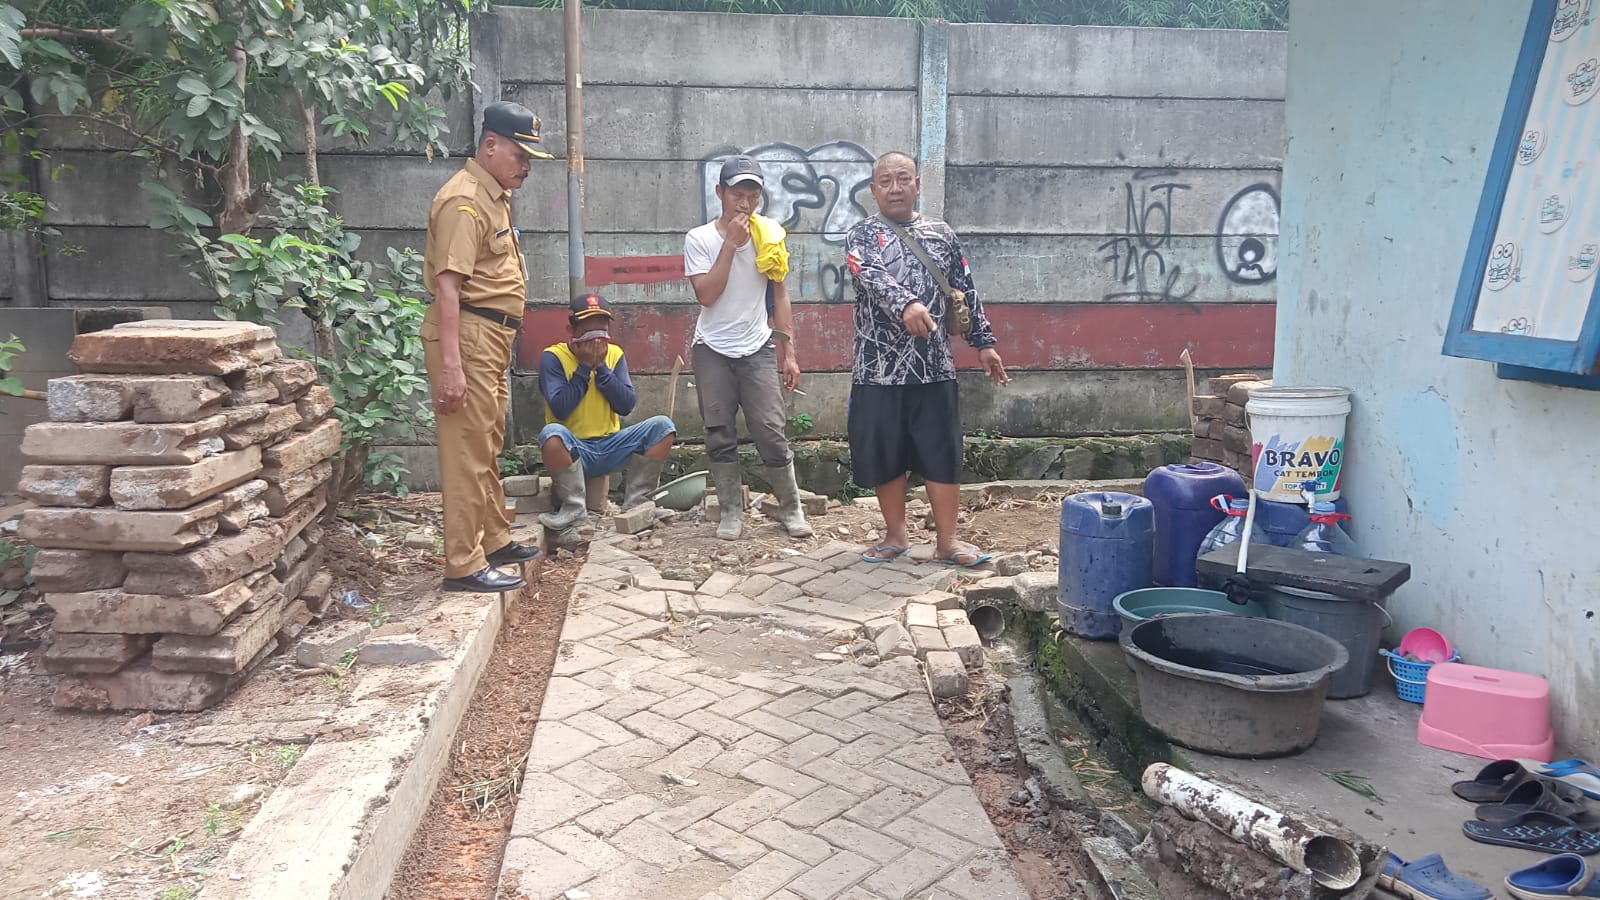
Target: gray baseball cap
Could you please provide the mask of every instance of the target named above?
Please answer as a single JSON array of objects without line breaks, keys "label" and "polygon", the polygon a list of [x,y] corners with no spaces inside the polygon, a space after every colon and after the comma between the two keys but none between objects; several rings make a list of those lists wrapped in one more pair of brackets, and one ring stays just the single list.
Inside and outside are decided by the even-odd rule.
[{"label": "gray baseball cap", "polygon": [[758,163],[749,156],[741,155],[730,158],[723,163],[720,174],[720,183],[725,186],[732,186],[744,183],[750,183],[759,188],[764,186],[764,177]]}]

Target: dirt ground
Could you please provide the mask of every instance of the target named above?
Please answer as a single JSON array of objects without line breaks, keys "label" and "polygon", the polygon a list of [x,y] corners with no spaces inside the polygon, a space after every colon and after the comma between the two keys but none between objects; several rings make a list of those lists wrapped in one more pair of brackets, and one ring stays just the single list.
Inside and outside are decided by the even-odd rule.
[{"label": "dirt ground", "polygon": [[[32,650],[0,656],[0,796],[8,799],[0,814],[9,841],[0,863],[0,898],[63,896],[181,900],[194,896],[234,839],[316,736],[306,720],[335,710],[362,673],[353,669],[340,678],[296,666],[291,647],[279,650],[243,687],[217,707],[201,713],[86,713],[57,710],[49,702],[56,680],[35,668]],[[325,567],[333,574],[335,598],[355,590],[354,607],[333,603],[329,614],[403,621],[429,597],[438,572],[432,551],[406,548],[406,535],[431,529],[437,496],[422,496],[403,501],[371,502],[327,531]],[[200,734],[231,731],[238,740],[204,738]]]},{"label": "dirt ground", "polygon": [[[12,840],[0,867],[0,900],[44,895],[175,900],[193,897],[240,831],[315,736],[290,723],[310,710],[335,709],[358,670],[342,679],[299,669],[281,649],[244,687],[217,708],[198,714],[87,714],[54,710],[49,701],[54,679],[35,670],[29,651],[0,656],[0,796],[16,798],[0,815]],[[397,900],[492,897],[514,802],[513,784],[530,741],[579,559],[564,553],[544,566],[537,601],[519,609],[477,692],[433,801],[389,896]],[[333,605],[342,615],[403,621],[428,594],[438,571],[437,495],[418,495],[408,499],[366,501],[328,532],[326,566],[333,575],[336,598],[354,590],[353,606]],[[873,543],[882,523],[872,505],[836,505],[813,520],[818,536],[796,543],[757,514],[747,518],[747,539],[733,544],[715,539],[713,525],[687,519],[645,536],[637,552],[668,570],[676,564],[739,569],[782,557],[803,546],[837,539]],[[961,536],[990,552],[1034,551],[1033,568],[1054,569],[1059,498],[1041,502],[1006,501],[962,513]],[[259,736],[247,742],[195,746],[182,741],[196,729],[222,724],[252,728]],[[1062,868],[1048,849],[1023,849],[1041,860],[1035,867],[1043,874]],[[912,504],[913,542],[932,542],[931,521],[922,524]],[[1076,896],[1057,892],[1046,874],[1035,897]],[[462,802],[463,788],[488,808],[481,813]],[[1001,805],[1011,793],[996,775]]]},{"label": "dirt ground", "polygon": [[[644,535],[635,552],[664,570],[679,566],[701,565],[716,569],[740,569],[779,559],[828,541],[841,540],[871,545],[882,537],[882,519],[873,500],[851,504],[830,503],[827,514],[809,518],[817,535],[801,541],[787,537],[776,523],[759,515],[746,515],[744,538],[736,542],[723,541],[715,537],[715,526],[691,514],[663,529]],[[990,553],[1038,551],[1033,567],[1054,570],[1059,536],[1060,497],[1038,501],[1004,500],[975,509],[961,509],[958,537]],[[912,544],[932,544],[934,537],[931,518],[924,519],[927,504],[914,502],[907,508]]]},{"label": "dirt ground", "polygon": [[455,738],[451,759],[387,896],[392,900],[475,900],[493,896],[499,877],[504,846],[516,805],[516,793],[555,656],[567,605],[581,560],[569,557],[543,564],[536,586],[537,592],[514,608]]},{"label": "dirt ground", "polygon": [[1004,697],[1004,680],[991,670],[986,684],[979,685],[967,696],[935,704],[953,749],[972,780],[979,799],[994,824],[1026,888],[1035,900],[1076,900],[1090,896],[1080,883],[1090,877],[1079,841],[1094,834],[1092,824],[1079,814],[1053,806],[1024,762],[1016,738],[1010,709]]}]

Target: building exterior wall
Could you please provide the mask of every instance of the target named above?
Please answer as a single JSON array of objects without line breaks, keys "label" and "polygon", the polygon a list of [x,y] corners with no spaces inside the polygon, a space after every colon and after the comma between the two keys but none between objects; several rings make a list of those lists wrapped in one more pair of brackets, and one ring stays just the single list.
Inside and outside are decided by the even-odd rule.
[{"label": "building exterior wall", "polygon": [[1592,528],[1600,396],[1590,391],[1498,379],[1490,363],[1441,356],[1443,336],[1528,11],[1528,2],[1480,3],[1295,0],[1291,10],[1281,277],[1275,371],[1277,384],[1348,386],[1355,391],[1344,480],[1356,537],[1368,555],[1411,562],[1413,579],[1393,597],[1394,639],[1414,625],[1436,626],[1457,643],[1469,662],[1545,675],[1550,679],[1558,741],[1583,754],[1600,751],[1600,719],[1589,705],[1600,693],[1600,569]]}]

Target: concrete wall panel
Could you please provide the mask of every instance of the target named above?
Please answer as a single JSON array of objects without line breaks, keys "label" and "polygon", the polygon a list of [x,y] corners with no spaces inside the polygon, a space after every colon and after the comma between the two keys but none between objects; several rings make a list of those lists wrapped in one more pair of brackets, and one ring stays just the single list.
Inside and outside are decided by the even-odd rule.
[{"label": "concrete wall panel", "polygon": [[951,97],[948,157],[950,165],[1084,165],[1204,168],[1272,168],[1281,166],[1284,145],[1283,104],[1276,101],[1228,100],[1173,100],[1117,98]]},{"label": "concrete wall panel", "polygon": [[951,167],[947,172],[946,218],[963,233],[1109,235],[1133,229],[1150,234],[1206,236],[1222,233],[1276,234],[1278,169],[1170,169],[991,167]]},{"label": "concrete wall panel", "polygon": [[[1167,369],[1124,372],[1014,373],[1012,383],[1004,388],[995,387],[978,372],[960,372],[962,423],[968,434],[977,429],[1019,437],[1073,434],[1131,433],[1188,429],[1184,371]],[[786,396],[789,413],[806,412],[813,416],[813,435],[843,435],[846,429],[845,402],[850,392],[849,376],[842,372],[805,375],[801,385],[807,396]],[[534,442],[543,423],[543,406],[534,375],[513,378],[514,441],[525,444]],[[705,435],[691,374],[680,375],[674,417],[681,439],[698,440]],[[670,375],[642,375],[635,380],[639,401],[633,420],[666,412]],[[1212,370],[1197,372],[1202,379]]]},{"label": "concrete wall panel", "polygon": [[173,254],[173,243],[170,235],[143,227],[74,227],[61,228],[60,243],[82,247],[82,252],[69,257],[51,256],[49,263],[49,290],[51,300],[106,300],[162,303],[211,300],[212,296],[200,281],[193,278]]},{"label": "concrete wall panel", "polygon": [[[710,86],[743,88],[747,86],[908,90],[915,89],[920,39],[915,21],[857,17],[748,15],[712,13],[661,13],[594,9],[582,17],[585,86],[617,84]],[[559,83],[564,81],[562,11],[499,7],[500,76],[504,81]]]},{"label": "concrete wall panel", "polygon": [[[745,149],[773,143],[789,144],[803,149],[843,141],[880,151],[891,149],[917,150],[917,100],[914,91],[883,91],[607,86],[585,88],[585,154],[588,159],[665,160],[698,161],[733,147]],[[542,119],[543,145],[558,157],[565,154],[565,115],[562,85],[507,83],[502,90],[507,98],[525,104]]]},{"label": "concrete wall panel", "polygon": [[950,26],[951,93],[1017,96],[1099,96],[1165,98],[1230,98],[1280,100],[1285,97],[1287,36],[1286,32],[978,24]]},{"label": "concrete wall panel", "polygon": [[[1261,272],[1246,271],[1239,254],[1244,243],[1237,238],[1112,235],[977,235],[963,237],[963,246],[983,296],[1009,302],[1044,303],[1153,302],[1218,303],[1271,303],[1275,296],[1276,257],[1261,256]],[[589,280],[610,299],[624,303],[693,302],[692,288],[681,276],[682,236],[675,234],[590,234],[585,243]],[[791,234],[789,290],[796,302],[845,302],[853,299],[843,246],[817,234]],[[528,261],[530,301],[558,300],[566,291],[567,247],[564,234],[525,234],[521,245]],[[624,269],[623,276],[606,277],[611,269]]]}]

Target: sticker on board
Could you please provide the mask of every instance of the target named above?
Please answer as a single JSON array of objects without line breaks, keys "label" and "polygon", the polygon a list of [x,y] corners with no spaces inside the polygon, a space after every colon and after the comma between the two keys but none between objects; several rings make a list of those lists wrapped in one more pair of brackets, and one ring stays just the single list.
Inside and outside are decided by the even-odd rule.
[{"label": "sticker on board", "polygon": [[1526,128],[1517,150],[1517,162],[1522,165],[1527,165],[1537,160],[1544,150],[1548,140],[1547,133],[1543,127],[1530,123]]},{"label": "sticker on board", "polygon": [[1544,197],[1539,204],[1538,219],[1538,230],[1545,234],[1551,234],[1559,230],[1570,219],[1572,214],[1570,197],[1559,193],[1552,192]]},{"label": "sticker on board", "polygon": [[1566,266],[1566,272],[1568,280],[1575,283],[1586,281],[1593,275],[1600,259],[1600,242],[1585,242],[1578,246],[1573,253],[1569,254]]},{"label": "sticker on board", "polygon": [[1558,0],[1557,9],[1552,25],[1550,39],[1556,42],[1564,41],[1579,30],[1582,25],[1586,23],[1591,0]]},{"label": "sticker on board", "polygon": [[1588,102],[1600,87],[1600,59],[1592,56],[1579,61],[1565,77],[1565,88],[1562,92],[1563,98],[1568,105],[1576,106]]},{"label": "sticker on board", "polygon": [[1489,255],[1483,287],[1495,291],[1502,290],[1511,284],[1515,278],[1520,267],[1521,251],[1514,241],[1495,244]]}]

